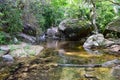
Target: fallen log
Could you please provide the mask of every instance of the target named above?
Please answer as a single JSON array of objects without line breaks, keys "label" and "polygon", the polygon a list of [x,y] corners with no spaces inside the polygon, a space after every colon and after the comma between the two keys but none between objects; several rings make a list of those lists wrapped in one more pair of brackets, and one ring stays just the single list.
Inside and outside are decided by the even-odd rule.
[{"label": "fallen log", "polygon": [[95,64],[85,65],[73,64],[57,64],[57,66],[64,67],[72,67],[85,68],[92,67],[93,68],[102,67],[102,65],[100,64]]}]

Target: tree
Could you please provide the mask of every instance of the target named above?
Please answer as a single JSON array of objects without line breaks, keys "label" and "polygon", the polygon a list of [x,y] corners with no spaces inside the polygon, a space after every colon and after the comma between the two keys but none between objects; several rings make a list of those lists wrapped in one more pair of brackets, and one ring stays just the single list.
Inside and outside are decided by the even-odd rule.
[{"label": "tree", "polygon": [[94,32],[97,33],[98,33],[98,28],[96,24],[97,13],[96,12],[96,5],[94,0],[85,0],[85,2],[86,2],[93,7],[91,7],[91,14],[90,12],[91,16],[91,20],[93,21],[91,21],[94,27]]}]

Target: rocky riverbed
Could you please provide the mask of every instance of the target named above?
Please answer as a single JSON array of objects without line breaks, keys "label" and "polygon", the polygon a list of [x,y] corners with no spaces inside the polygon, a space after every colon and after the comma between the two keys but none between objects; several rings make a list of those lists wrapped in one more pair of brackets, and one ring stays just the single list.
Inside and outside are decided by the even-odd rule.
[{"label": "rocky riverbed", "polygon": [[[21,57],[17,58],[13,57],[14,58],[14,62],[12,63],[1,62],[0,68],[1,66],[0,73],[0,79],[9,80],[48,80],[78,80],[78,79],[82,80],[86,80],[90,78],[91,77],[93,77],[100,80],[116,80],[114,75],[116,75],[115,72],[119,68],[115,68],[116,66],[116,62],[118,66],[119,64],[119,56],[114,55],[105,53],[99,49],[97,49],[101,52],[98,54],[91,52],[86,52],[82,46],[78,45],[78,42],[61,42],[60,45],[56,45],[56,46],[54,49],[52,46],[47,47],[48,45],[43,46],[45,47],[40,54],[35,55],[33,56]],[[95,65],[100,65],[102,66],[97,66],[94,68],[95,67],[91,67]],[[63,46],[60,46],[61,45]],[[65,66],[66,65],[68,66]]]}]

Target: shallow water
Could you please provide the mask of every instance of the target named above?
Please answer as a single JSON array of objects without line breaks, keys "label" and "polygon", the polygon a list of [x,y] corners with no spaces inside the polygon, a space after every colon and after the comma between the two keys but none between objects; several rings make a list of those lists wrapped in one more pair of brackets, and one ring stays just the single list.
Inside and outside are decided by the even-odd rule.
[{"label": "shallow water", "polygon": [[[84,65],[87,66],[92,65],[101,64],[105,62],[119,58],[118,56],[112,55],[109,54],[104,52],[102,49],[86,50],[82,47],[80,42],[73,42],[67,41],[69,42],[55,42],[55,44],[51,42],[49,43],[48,41],[47,46],[50,46],[46,48],[52,48],[56,51],[58,51],[58,54],[60,58],[61,59],[55,61],[59,64],[62,64],[62,68],[61,66],[55,71],[59,71],[55,73],[55,75],[59,75],[59,79],[53,79],[54,76],[50,76],[53,78],[49,80],[115,80],[113,76],[111,74],[111,68],[107,68],[99,67],[95,68],[88,67],[84,67]],[[76,65],[80,66],[78,67],[74,66]],[[68,65],[66,67],[66,64],[70,64]],[[88,71],[86,70],[87,68],[88,70]],[[90,72],[89,69],[90,68]],[[86,76],[87,75],[89,76]]]},{"label": "shallow water", "polygon": [[[102,49],[86,50],[82,47],[80,42],[62,41],[49,41],[44,45],[45,49],[43,53],[39,55],[27,58],[24,58],[16,61],[19,61],[15,63],[21,62],[23,63],[12,65],[12,67],[5,67],[0,69],[0,80],[21,80],[116,80],[111,74],[111,68],[105,68],[98,66],[103,63],[107,61],[113,60],[119,58],[119,56],[111,55],[107,53],[105,53]],[[93,65],[97,65],[96,67],[93,68]],[[4,77],[8,75],[9,75],[8,78],[6,78]],[[53,64],[55,65],[55,67],[52,65],[52,67],[51,64]],[[12,79],[11,77],[12,75]]]}]

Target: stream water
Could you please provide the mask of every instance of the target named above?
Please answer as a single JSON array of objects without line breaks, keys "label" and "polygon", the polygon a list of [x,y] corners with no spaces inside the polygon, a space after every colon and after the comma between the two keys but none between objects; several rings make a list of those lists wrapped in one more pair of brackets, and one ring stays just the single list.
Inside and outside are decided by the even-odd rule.
[{"label": "stream water", "polygon": [[[104,68],[100,66],[99,65],[107,61],[113,60],[114,59],[119,58],[119,56],[111,55],[106,53],[100,49],[90,50],[86,50],[82,47],[80,42],[66,41],[56,41],[48,40],[44,45],[45,49],[44,52],[39,55],[33,57],[27,58],[25,58],[17,62],[23,62],[19,64],[12,65],[12,67],[8,66],[0,69],[0,80],[116,80],[111,74],[111,68]],[[10,67],[10,69],[8,68]]]},{"label": "stream water", "polygon": [[[48,41],[46,45],[46,48],[49,48],[54,50],[58,52],[59,59],[55,61],[59,66],[60,67],[56,68],[55,73],[53,70],[54,75],[49,78],[49,80],[115,80],[113,76],[112,78],[111,72],[111,68],[105,68],[98,66],[101,64],[107,61],[108,61],[119,58],[118,56],[112,55],[106,53],[101,49],[88,50],[86,49],[87,50],[84,49],[79,41],[67,41],[63,42],[53,41]],[[99,65],[96,67],[90,67],[94,65]],[[57,79],[56,77],[57,75]]]}]

